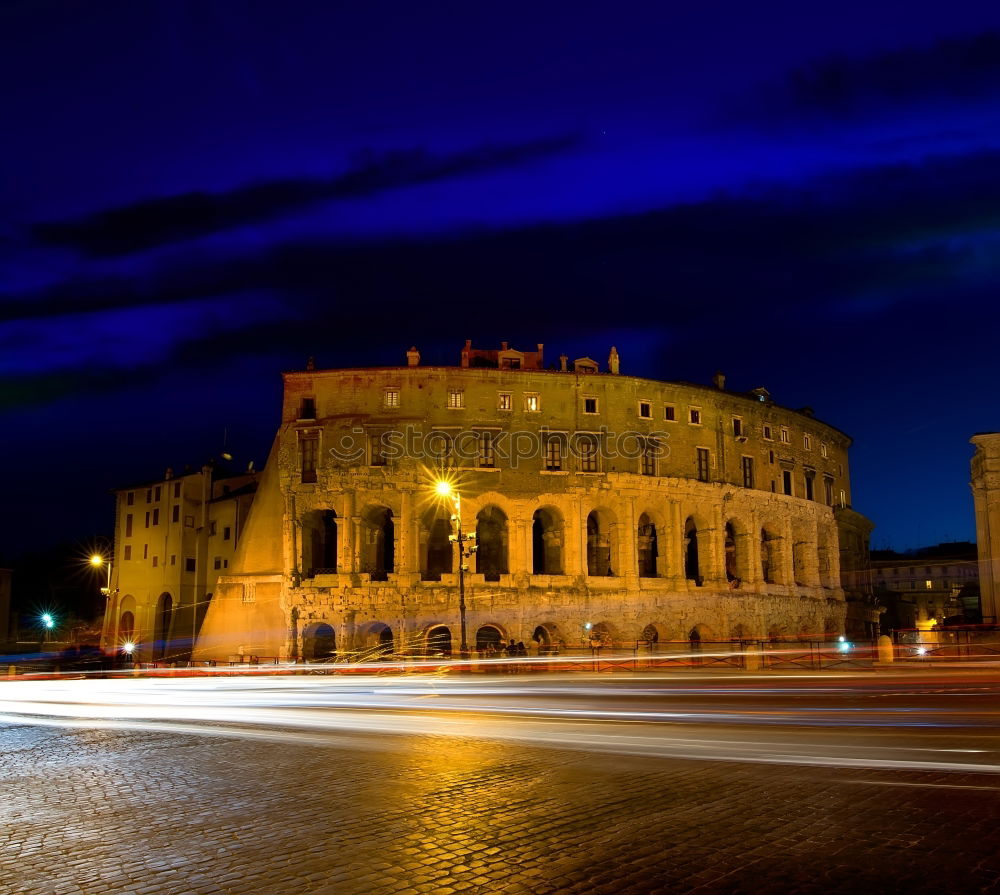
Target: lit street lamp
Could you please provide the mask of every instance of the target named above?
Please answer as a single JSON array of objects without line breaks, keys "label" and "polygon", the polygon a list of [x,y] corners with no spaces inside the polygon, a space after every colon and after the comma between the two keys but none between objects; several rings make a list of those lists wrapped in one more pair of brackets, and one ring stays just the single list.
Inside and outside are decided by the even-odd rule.
[{"label": "lit street lamp", "polygon": [[112,597],[117,595],[117,588],[113,589],[111,585],[112,579],[112,561],[100,554],[96,553],[90,556],[89,562],[91,566],[97,569],[105,565],[107,566],[107,582],[106,586],[100,588],[101,594],[105,596],[106,600],[104,616],[104,631],[102,634],[102,646],[106,648],[106,643],[110,636],[107,630],[107,625],[113,624],[112,617]]},{"label": "lit street lamp", "polygon": [[465,562],[477,549],[475,543],[476,533],[464,533],[462,529],[460,493],[446,480],[440,480],[435,483],[434,490],[439,497],[452,500],[453,510],[451,520],[455,526],[455,533],[449,535],[449,540],[459,546],[459,601],[460,623],[460,656],[464,661],[470,657],[467,639],[464,574],[469,569]]}]

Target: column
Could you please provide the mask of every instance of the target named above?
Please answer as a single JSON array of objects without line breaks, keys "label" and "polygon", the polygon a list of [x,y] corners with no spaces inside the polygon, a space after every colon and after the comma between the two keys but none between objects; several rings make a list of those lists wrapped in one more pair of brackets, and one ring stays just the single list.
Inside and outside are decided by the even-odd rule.
[{"label": "column", "polygon": [[668,573],[675,588],[686,586],[685,569],[684,524],[679,503],[671,499],[668,505],[668,535],[665,547],[668,559]]},{"label": "column", "polygon": [[414,555],[414,526],[412,516],[412,495],[410,491],[404,489],[401,493],[401,504],[399,526],[399,549],[397,557],[397,566],[399,573],[404,574],[410,573],[415,570]]},{"label": "column", "polygon": [[635,509],[635,497],[627,497],[624,502],[624,524],[618,527],[617,540],[620,568],[618,574],[631,580],[638,579],[638,544]]},{"label": "column", "polygon": [[751,586],[762,582],[761,529],[760,523],[756,513],[751,511],[749,519],[749,527],[746,539],[745,586]]}]

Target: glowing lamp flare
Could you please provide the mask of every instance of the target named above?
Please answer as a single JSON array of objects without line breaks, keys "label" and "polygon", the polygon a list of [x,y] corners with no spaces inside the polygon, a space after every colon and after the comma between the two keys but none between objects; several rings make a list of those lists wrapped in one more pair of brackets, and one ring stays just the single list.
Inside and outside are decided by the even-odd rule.
[{"label": "glowing lamp flare", "polygon": [[104,564],[104,557],[98,554],[95,554],[90,557],[90,564],[96,567],[98,567]]},{"label": "glowing lamp flare", "polygon": [[452,495],[453,491],[451,484],[447,481],[441,480],[435,483],[434,487],[435,493],[442,497],[448,497]]},{"label": "glowing lamp flare", "polygon": [[135,645],[132,641],[127,641],[122,645],[122,649],[125,654],[131,656],[135,649]]},{"label": "glowing lamp flare", "polygon": [[50,613],[46,613],[41,616],[41,621],[44,626],[48,629],[54,628],[54,618]]}]

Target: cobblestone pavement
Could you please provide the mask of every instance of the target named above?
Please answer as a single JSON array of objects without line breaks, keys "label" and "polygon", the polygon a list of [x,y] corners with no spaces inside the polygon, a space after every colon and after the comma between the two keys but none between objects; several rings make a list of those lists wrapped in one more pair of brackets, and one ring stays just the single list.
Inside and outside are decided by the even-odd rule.
[{"label": "cobblestone pavement", "polygon": [[0,725],[0,893],[59,893],[241,893],[612,893],[961,893],[1000,891],[1000,778],[987,774],[868,770],[699,761],[590,753],[433,736],[281,740],[126,730]]}]

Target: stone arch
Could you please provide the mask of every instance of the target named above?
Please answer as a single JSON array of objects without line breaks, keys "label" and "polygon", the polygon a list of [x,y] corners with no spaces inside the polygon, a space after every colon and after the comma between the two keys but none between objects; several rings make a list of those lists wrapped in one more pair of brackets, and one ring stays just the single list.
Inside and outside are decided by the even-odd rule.
[{"label": "stone arch", "polygon": [[[127,642],[137,644],[139,636],[136,624],[136,604],[134,596],[127,594],[121,599],[118,609],[117,625],[114,636],[116,645],[120,646]],[[126,625],[130,620],[130,626]]]},{"label": "stone arch", "polygon": [[614,515],[608,510],[604,508],[595,508],[587,516],[587,575],[595,577],[614,577],[613,565],[615,548],[613,533],[615,522]]},{"label": "stone arch", "polygon": [[453,544],[450,538],[453,533],[453,528],[450,516],[450,505],[438,504],[427,510],[421,518],[421,539],[420,564],[421,580],[440,581],[443,574],[452,574],[454,567]]},{"label": "stone arch", "polygon": [[530,639],[535,642],[540,655],[545,655],[557,653],[560,647],[566,645],[555,622],[546,622],[536,626]]},{"label": "stone arch", "polygon": [[338,525],[336,512],[331,509],[321,509],[307,512],[301,516],[301,570],[304,578],[311,578],[318,574],[332,574],[337,572]]},{"label": "stone arch", "polygon": [[768,640],[772,642],[780,642],[786,640],[788,637],[787,630],[783,625],[773,624],[768,628]]},{"label": "stone arch", "polygon": [[357,647],[369,656],[373,655],[378,656],[394,653],[394,637],[392,629],[388,624],[380,621],[374,621],[363,624],[358,630],[356,637]]},{"label": "stone arch", "polygon": [[495,504],[487,504],[476,515],[476,572],[482,574],[487,581],[499,581],[501,576],[508,573],[508,560],[509,538],[507,514]]},{"label": "stone arch", "polygon": [[651,646],[659,642],[659,632],[654,623],[648,623],[642,630],[639,639]]},{"label": "stone arch", "polygon": [[333,627],[326,622],[314,622],[304,627],[302,634],[302,653],[304,661],[324,662],[333,659],[336,655],[336,635]]},{"label": "stone arch", "polygon": [[694,582],[696,586],[703,586],[703,579],[700,569],[700,554],[697,521],[690,515],[685,521],[684,534],[685,579]]},{"label": "stone arch", "polygon": [[173,620],[173,599],[170,593],[165,592],[160,595],[157,601],[154,619],[154,630],[153,659],[161,659],[166,656]]},{"label": "stone arch", "polygon": [[361,571],[370,574],[372,580],[387,580],[389,574],[395,572],[395,524],[392,510],[383,505],[368,505],[361,512],[362,543],[361,548]]},{"label": "stone arch", "polygon": [[475,637],[475,649],[479,652],[495,652],[499,653],[504,647],[505,643],[505,635],[498,625],[492,624],[487,624],[479,627],[476,632]]},{"label": "stone arch", "polygon": [[661,572],[659,568],[660,556],[656,523],[650,514],[643,512],[639,517],[637,527],[637,534],[638,572],[639,577],[655,578],[660,576]]},{"label": "stone arch", "polygon": [[561,512],[553,506],[543,506],[534,511],[532,519],[532,574],[559,575],[563,574],[564,519]]},{"label": "stone arch", "polygon": [[726,578],[731,585],[739,583],[742,577],[741,560],[738,541],[739,534],[735,520],[731,519],[725,523],[723,532],[724,548],[724,562]]},{"label": "stone arch", "polygon": [[452,636],[450,628],[445,625],[436,625],[429,628],[426,635],[427,651],[429,655],[438,655],[449,658],[452,656],[453,647],[452,644]]},{"label": "stone arch", "polygon": [[612,647],[615,641],[614,632],[610,623],[603,621],[591,625],[588,635],[591,648],[601,648]]}]

